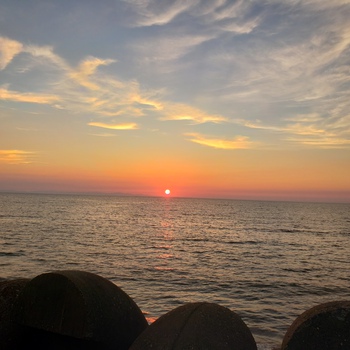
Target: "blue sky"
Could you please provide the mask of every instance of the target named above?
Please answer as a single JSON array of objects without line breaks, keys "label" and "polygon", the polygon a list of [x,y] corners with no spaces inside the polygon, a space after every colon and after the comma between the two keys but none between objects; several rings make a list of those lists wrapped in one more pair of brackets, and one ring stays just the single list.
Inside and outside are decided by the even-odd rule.
[{"label": "blue sky", "polygon": [[[350,126],[350,0],[288,0],[238,1],[210,0],[155,1],[147,0],[103,1],[12,1],[0,1],[0,121],[1,125],[0,158],[5,167],[7,163],[51,163],[69,168],[71,164],[57,162],[64,152],[45,139],[45,134],[62,135],[70,142],[70,152],[75,152],[77,159],[85,158],[86,143],[94,143],[97,137],[115,139],[115,147],[121,148],[138,162],[136,152],[168,149],[169,157],[181,158],[181,154],[192,154],[194,159],[207,150],[208,162],[223,155],[209,151],[226,152],[223,162],[228,162],[239,151],[260,152],[245,168],[252,168],[260,158],[279,160],[298,153],[301,163],[292,165],[302,168],[316,157],[320,161],[313,171],[322,171],[321,163],[327,168],[330,161],[344,192],[350,189],[342,173],[349,168]],[[18,172],[12,167],[5,169],[8,174]],[[134,138],[138,139],[134,149],[129,142]],[[327,188],[332,179],[326,178],[323,188]],[[80,138],[83,133],[91,138]],[[108,140],[108,150],[113,147]]]}]

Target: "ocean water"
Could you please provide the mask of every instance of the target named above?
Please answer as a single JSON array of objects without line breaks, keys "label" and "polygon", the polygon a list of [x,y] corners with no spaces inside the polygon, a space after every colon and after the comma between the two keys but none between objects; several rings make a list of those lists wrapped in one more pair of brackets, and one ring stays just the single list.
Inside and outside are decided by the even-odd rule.
[{"label": "ocean water", "polygon": [[350,204],[308,203],[166,198],[70,195],[15,194],[1,193],[0,198],[0,277],[8,279],[23,277],[34,277],[42,273],[55,270],[72,269],[90,271],[111,280],[135,300],[150,322],[169,311],[187,302],[204,301],[219,303],[238,313],[251,330],[261,350],[280,345],[286,330],[298,315],[317,304],[329,301],[350,299]]}]

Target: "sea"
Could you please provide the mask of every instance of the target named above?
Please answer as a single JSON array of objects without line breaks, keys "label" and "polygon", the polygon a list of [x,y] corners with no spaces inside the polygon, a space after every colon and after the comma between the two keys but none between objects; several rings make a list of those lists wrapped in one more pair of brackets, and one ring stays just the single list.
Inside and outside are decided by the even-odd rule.
[{"label": "sea", "polygon": [[339,300],[350,300],[350,203],[315,203],[176,198],[93,195],[23,194],[0,193],[0,279],[31,278],[46,272],[60,270],[82,270],[92,272],[108,279],[124,290],[138,305],[150,323],[162,315],[185,303],[203,301],[217,303],[237,313],[249,327],[260,349],[270,349],[280,346],[287,329],[299,314],[320,303]]}]

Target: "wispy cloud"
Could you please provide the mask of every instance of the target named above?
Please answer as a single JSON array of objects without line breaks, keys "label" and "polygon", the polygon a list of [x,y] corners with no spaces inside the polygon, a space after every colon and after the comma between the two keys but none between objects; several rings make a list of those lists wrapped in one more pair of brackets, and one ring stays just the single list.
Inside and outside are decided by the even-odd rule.
[{"label": "wispy cloud", "polygon": [[20,42],[3,37],[0,37],[0,70],[4,69],[12,60],[16,55],[22,51],[23,47],[23,46]]},{"label": "wispy cloud", "polygon": [[267,125],[260,122],[262,121],[257,121],[253,122],[244,120],[243,119],[234,121],[238,124],[243,125],[248,128],[255,129],[259,129],[278,132],[287,133],[298,135],[323,135],[334,136],[334,135],[318,125],[312,122],[308,119],[302,119],[301,116],[297,123],[291,123],[281,126]]},{"label": "wispy cloud", "polygon": [[255,147],[254,142],[250,141],[248,137],[244,136],[237,136],[232,139],[228,139],[214,138],[205,136],[198,133],[186,133],[185,136],[189,138],[189,140],[195,143],[206,146],[218,149],[232,150],[241,149],[249,149]]},{"label": "wispy cloud", "polygon": [[116,137],[116,134],[114,133],[90,133],[89,135],[100,137],[108,137],[106,138],[112,137]]},{"label": "wispy cloud", "polygon": [[189,16],[193,22],[201,22],[211,27],[212,31],[218,30],[217,35],[221,31],[225,31],[243,34],[251,32],[257,25],[259,21],[256,17],[253,20],[249,15],[249,11],[252,7],[251,2],[240,0],[236,1],[220,0],[203,1],[195,0],[179,0],[175,1],[153,0],[140,1],[136,0],[124,0],[130,7],[133,11],[134,21],[132,25],[140,27],[147,27],[156,25],[161,26],[169,25],[181,15]]},{"label": "wispy cloud", "polygon": [[304,138],[296,138],[290,137],[285,139],[287,140],[287,141],[299,144],[305,145],[310,147],[328,149],[334,149],[349,148],[350,146],[350,139],[348,138],[331,138],[327,137],[311,138],[312,137]]},{"label": "wispy cloud", "polygon": [[246,34],[250,33],[260,24],[261,20],[260,18],[256,17],[257,18],[250,19],[243,22],[239,21],[235,21],[222,24],[220,28],[224,31],[230,32],[238,34]]},{"label": "wispy cloud", "polygon": [[[244,110],[244,117],[241,124],[246,127],[293,135],[313,135],[320,138],[321,143],[328,138],[327,144],[331,144],[330,140],[344,140],[344,133],[350,133],[350,125],[347,118],[350,114],[349,93],[350,76],[349,63],[350,37],[348,27],[348,20],[350,13],[349,3],[342,1],[323,2],[311,1],[290,1],[282,3],[278,1],[265,1],[265,10],[257,18],[258,30],[252,35],[251,40],[241,41],[232,41],[232,46],[227,45],[224,49],[217,50],[206,58],[205,66],[218,68],[214,76],[208,68],[207,79],[221,81],[221,85],[214,84],[206,96],[206,100],[216,104],[219,100],[224,106],[238,106],[239,110]],[[238,113],[233,108],[231,120],[234,122]],[[306,145],[298,138],[292,138],[295,144]],[[264,15],[274,25],[270,26],[265,22]],[[258,117],[260,122],[251,121]],[[310,143],[317,147],[318,142]],[[308,116],[317,116],[317,120]],[[348,144],[340,141],[344,146]],[[287,141],[286,146],[291,145]]]},{"label": "wispy cloud", "polygon": [[182,13],[191,8],[199,2],[199,0],[186,0],[164,1],[160,1],[148,0],[144,1],[132,0],[124,0],[135,9],[137,17],[136,21],[134,23],[135,26],[143,26],[162,25],[166,24],[170,22],[177,16]]},{"label": "wispy cloud", "polygon": [[20,150],[0,150],[0,162],[10,164],[28,164],[32,163],[37,153],[33,152]]},{"label": "wispy cloud", "polygon": [[97,90],[101,87],[89,80],[89,77],[93,75],[98,67],[102,65],[108,65],[116,61],[111,59],[104,60],[97,58],[93,57],[89,57],[82,62],[81,62],[76,70],[69,73],[69,77],[76,81],[81,85],[89,89],[93,90]]},{"label": "wispy cloud", "polygon": [[44,94],[38,94],[26,92],[22,92],[10,91],[5,88],[0,88],[0,100],[6,100],[18,102],[24,102],[42,104],[51,104],[55,102],[59,101],[59,97],[54,95]]},{"label": "wispy cloud", "polygon": [[149,64],[150,63],[168,62],[169,61],[177,60],[195,49],[199,45],[212,39],[214,35],[205,35],[201,34],[195,35],[190,33],[181,35],[168,33],[154,38],[149,38],[146,43],[144,40],[137,42],[132,45],[133,50],[136,52],[139,61]]},{"label": "wispy cloud", "polygon": [[[46,104],[51,104],[54,108],[70,110],[74,112],[82,113],[87,112],[107,116],[115,116],[126,115],[132,117],[145,115],[145,110],[152,109],[161,109],[161,104],[150,98],[150,94],[142,92],[139,85],[135,80],[129,81],[121,81],[116,78],[99,72],[97,68],[117,62],[113,59],[102,59],[90,56],[81,61],[77,67],[70,66],[62,57],[54,53],[53,48],[49,46],[42,47],[33,45],[25,45],[9,39],[1,38],[3,56],[1,61],[4,67],[13,59],[14,55],[22,52],[28,54],[22,57],[22,63],[27,67],[17,70],[24,73],[23,78],[24,80],[28,71],[45,67],[40,80],[41,86],[36,86],[36,93],[11,90],[6,86],[0,87],[0,100]],[[44,91],[47,93],[40,93],[39,90]],[[87,89],[82,91],[81,87]]]},{"label": "wispy cloud", "polygon": [[[130,21],[136,26],[147,27],[156,25],[166,27],[156,35],[151,31],[146,31],[141,40],[130,45],[133,49],[138,60],[146,65],[157,64],[157,69],[164,73],[177,70],[171,66],[174,62],[199,49],[201,45],[216,40],[220,40],[225,33],[236,35],[247,34],[252,32],[260,24],[261,20],[260,16],[250,14],[253,8],[251,2],[238,0],[234,2],[226,0],[200,1],[165,1],[154,0],[142,1],[125,0],[128,4],[132,11],[134,21]],[[189,20],[181,21],[181,15],[186,16]]]},{"label": "wispy cloud", "polygon": [[[349,66],[350,35],[348,29],[350,10],[349,1],[337,0],[322,2],[314,0],[288,1],[266,0],[259,4],[253,1],[205,0],[170,1],[166,0],[124,0],[122,4],[128,27],[123,29],[126,36],[118,42],[118,58],[86,56],[72,58],[50,45],[41,46],[19,42],[6,37],[0,37],[0,72],[5,78],[16,77],[0,87],[0,100],[5,101],[46,104],[63,111],[87,116],[91,122],[102,128],[125,123],[132,125],[136,118],[144,118],[143,126],[149,121],[179,121],[181,126],[206,123],[224,123],[227,128],[235,128],[235,134],[247,134],[253,140],[271,137],[280,148],[296,145],[317,147],[323,142],[325,147],[333,142],[348,147],[346,140],[350,132],[350,106],[349,102],[350,70]],[[160,122],[153,128],[163,130]],[[112,55],[110,47],[106,52]],[[304,143],[310,139],[315,142]]]},{"label": "wispy cloud", "polygon": [[306,123],[310,123],[322,121],[322,117],[317,113],[311,113],[307,114],[299,114],[285,118],[286,121],[298,122],[301,123],[305,122]]},{"label": "wispy cloud", "polygon": [[212,15],[213,19],[218,20],[222,20],[228,18],[235,18],[243,14],[243,13],[249,5],[246,1],[242,0],[237,0],[239,1],[229,2],[227,1],[223,3],[220,7],[216,8],[212,13]]},{"label": "wispy cloud", "polygon": [[341,124],[337,118],[335,123],[333,119],[326,119],[315,113],[310,114],[299,115],[285,119],[286,123],[282,121],[282,125],[271,125],[265,124],[260,121],[249,121],[242,119],[236,119],[234,122],[247,128],[252,129],[258,129],[283,135],[280,139],[280,141],[286,141],[289,145],[293,144],[298,145],[306,145],[310,147],[327,148],[348,148],[350,144],[350,118],[343,118]]},{"label": "wispy cloud", "polygon": [[38,66],[45,66],[49,65],[50,69],[58,69],[61,71],[70,71],[70,67],[68,63],[61,57],[54,52],[54,48],[52,46],[48,46],[28,45],[21,44],[23,45],[23,52],[30,54],[32,60],[31,64]]},{"label": "wispy cloud", "polygon": [[88,125],[102,128],[116,130],[133,130],[138,129],[138,125],[135,123],[126,123],[114,124],[110,124],[99,122],[89,122]]},{"label": "wispy cloud", "polygon": [[164,120],[179,120],[177,121],[185,120],[190,121],[194,123],[208,123],[206,122],[218,123],[225,122],[227,119],[223,116],[205,113],[205,112],[199,109],[183,104],[169,103],[165,103],[162,113],[164,115],[159,119]]},{"label": "wispy cloud", "polygon": [[[223,122],[226,118],[217,114],[210,114],[189,105],[167,101],[159,91],[144,90],[136,80],[122,81],[115,76],[107,75],[97,69],[101,66],[107,66],[117,61],[110,59],[102,59],[90,56],[81,61],[76,68],[72,67],[62,58],[53,52],[53,48],[48,46],[43,47],[22,45],[26,53],[41,60],[33,62],[37,65],[47,65],[55,71],[56,80],[49,85],[42,84],[41,90],[45,89],[52,92],[44,94],[9,90],[5,87],[0,89],[0,100],[34,103],[49,104],[58,109],[68,110],[78,113],[96,114],[95,116],[133,118],[153,114],[154,118],[161,120],[178,120],[187,121],[192,123]],[[120,124],[93,122],[90,125],[113,129],[135,129],[138,125],[134,123]],[[192,42],[183,45],[190,48]],[[182,44],[183,40],[179,39]]]}]

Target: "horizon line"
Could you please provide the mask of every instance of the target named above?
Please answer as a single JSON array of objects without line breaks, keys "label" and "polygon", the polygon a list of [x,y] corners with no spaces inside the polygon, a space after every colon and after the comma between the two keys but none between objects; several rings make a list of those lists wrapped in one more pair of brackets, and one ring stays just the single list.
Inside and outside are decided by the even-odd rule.
[{"label": "horizon line", "polygon": [[84,191],[80,192],[68,191],[52,191],[54,190],[43,191],[37,190],[39,191],[31,190],[26,191],[20,190],[21,191],[11,190],[0,190],[0,194],[17,194],[52,195],[91,196],[132,197],[158,198],[171,199],[194,199],[221,200],[244,201],[276,202],[306,203],[310,203],[341,204],[350,204],[350,199],[345,198],[344,200],[338,199],[328,199],[328,200],[321,198],[322,199],[306,198],[300,199],[274,198],[253,198],[231,197],[213,197],[208,196],[198,197],[188,196],[160,195],[151,195],[138,193],[116,192],[93,192]]}]

